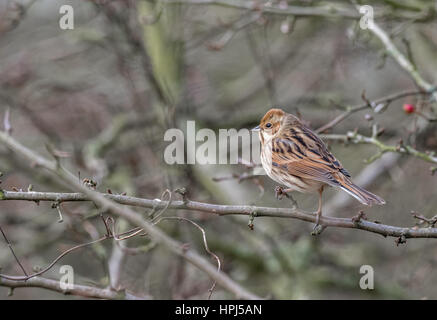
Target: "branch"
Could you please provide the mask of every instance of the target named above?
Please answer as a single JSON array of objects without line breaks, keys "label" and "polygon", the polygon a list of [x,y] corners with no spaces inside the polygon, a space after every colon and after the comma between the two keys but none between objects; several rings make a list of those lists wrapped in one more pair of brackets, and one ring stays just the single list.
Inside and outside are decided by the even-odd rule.
[{"label": "branch", "polygon": [[[296,6],[270,3],[272,2],[264,3],[255,1],[235,0],[163,0],[164,3],[173,4],[206,5],[213,5],[233,8],[243,10],[248,10],[259,11],[263,13],[282,15],[291,15],[297,17],[309,17],[342,18],[357,20],[363,16],[351,6],[347,6],[331,3],[326,5],[310,6]],[[397,18],[408,19],[413,19],[417,21],[426,21],[426,19],[433,16],[428,11],[410,13],[406,12],[388,10],[383,7],[379,7],[373,11],[376,18],[383,17],[389,15]]]},{"label": "branch", "polygon": [[[303,221],[315,223],[316,218],[313,213],[291,208],[279,208],[263,207],[244,205],[220,205],[194,201],[187,199],[183,201],[165,201],[110,194],[99,194],[103,197],[124,205],[161,209],[165,208],[178,210],[182,209],[209,213],[221,216],[230,215],[240,215],[260,217],[273,217],[297,219]],[[362,220],[353,222],[351,218],[342,218],[322,216],[321,221],[322,225],[330,227],[359,229],[379,234],[383,236],[414,238],[437,238],[437,228],[418,228],[398,227]],[[87,201],[93,201],[87,195],[79,193],[26,192],[17,192],[3,191],[0,200],[53,201],[57,199],[62,202]]]},{"label": "branch", "polygon": [[390,54],[403,69],[408,72],[415,82],[419,88],[427,92],[432,94],[434,100],[437,100],[437,95],[436,86],[426,81],[418,72],[416,68],[410,60],[401,53],[384,30],[383,30],[374,22],[370,24],[369,29],[371,31],[378,37],[385,47],[388,54]]},{"label": "branch", "polygon": [[329,140],[337,140],[345,142],[351,142],[357,144],[373,144],[379,148],[379,153],[372,157],[369,161],[370,162],[378,158],[383,154],[387,152],[391,152],[411,155],[418,158],[431,163],[437,164],[437,158],[433,152],[428,153],[419,151],[412,147],[401,143],[397,145],[386,145],[375,136],[370,137],[364,136],[355,132],[349,132],[345,134],[327,134],[320,136],[323,138]]},{"label": "branch", "polygon": [[[369,30],[377,36],[385,47],[388,54],[390,54],[401,67],[412,77],[416,84],[422,91],[406,91],[397,93],[374,101],[375,106],[382,103],[388,104],[394,100],[412,95],[427,94],[431,95],[437,101],[437,87],[426,81],[422,77],[418,72],[416,67],[414,65],[408,58],[404,56],[394,44],[388,35],[374,22],[370,25]],[[371,103],[366,102],[366,103],[350,108],[325,125],[317,129],[316,132],[321,133],[334,126],[345,119],[353,113],[372,107]]]},{"label": "branch", "polygon": [[433,93],[424,92],[421,90],[405,90],[407,91],[402,91],[377,99],[373,101],[367,101],[361,104],[347,108],[345,112],[342,113],[328,123],[316,129],[316,133],[321,133],[333,127],[353,114],[353,113],[368,109],[374,109],[379,105],[383,104],[388,107],[389,104],[394,101],[405,97],[419,95],[429,95]]},{"label": "branch", "polygon": [[17,263],[25,275],[25,276],[29,276],[28,275],[25,269],[16,255],[11,243],[9,240],[0,225],[0,231],[9,248]]},{"label": "branch", "polygon": [[[210,250],[208,244],[205,230],[199,225],[193,221],[189,219],[181,217],[162,217],[154,224],[158,224],[160,221],[167,220],[172,220],[185,221],[190,223],[200,230],[201,232],[205,250],[217,261],[217,270],[220,271],[221,269],[221,262],[218,256]],[[209,289],[208,299],[209,301],[211,297],[214,290],[216,286],[216,281],[214,281],[214,282],[210,289]]]},{"label": "branch", "polygon": [[12,288],[10,289],[25,287],[34,287],[47,289],[53,291],[62,293],[67,295],[74,295],[91,298],[106,299],[118,299],[123,298],[123,294],[107,288],[105,289],[82,285],[74,285],[74,288],[70,289],[61,289],[59,280],[53,280],[38,276],[38,277],[31,278],[25,281],[12,280],[6,279],[0,279],[0,286],[7,287]]},{"label": "branch", "polygon": [[267,5],[253,1],[237,0],[164,0],[165,3],[174,4],[208,5],[214,5],[234,8],[238,9],[260,11],[264,13],[299,16],[303,16],[342,17],[352,19],[358,19],[362,16],[351,8],[347,8],[340,6],[336,6],[332,5],[312,7],[287,6],[282,7],[273,4]]},{"label": "branch", "polygon": [[183,244],[173,239],[149,222],[144,220],[141,216],[131,209],[127,207],[123,207],[99,193],[88,188],[81,184],[75,176],[61,166],[59,160],[54,161],[50,161],[40,156],[16,141],[6,133],[0,131],[0,141],[8,147],[12,151],[28,159],[32,164],[45,170],[52,175],[55,175],[69,185],[70,189],[82,192],[88,199],[92,201],[104,211],[108,211],[117,216],[124,218],[132,224],[144,230],[153,240],[166,246],[172,252],[180,256],[198,268],[206,273],[220,285],[227,290],[235,294],[237,298],[246,299],[259,299],[261,298],[248,291],[223,273],[218,271],[215,267],[204,258],[192,250],[184,248]]}]

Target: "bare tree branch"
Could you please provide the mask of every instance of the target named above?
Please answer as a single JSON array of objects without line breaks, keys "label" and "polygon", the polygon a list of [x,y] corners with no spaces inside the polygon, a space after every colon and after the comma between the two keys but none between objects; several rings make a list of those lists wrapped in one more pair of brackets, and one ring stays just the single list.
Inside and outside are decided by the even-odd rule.
[{"label": "bare tree branch", "polygon": [[364,103],[355,106],[349,107],[342,113],[332,120],[326,124],[317,129],[316,128],[316,132],[321,133],[335,126],[339,123],[347,118],[354,113],[357,112],[368,109],[375,109],[379,105],[384,104],[387,106],[392,102],[399,99],[410,96],[423,95],[429,95],[433,93],[427,93],[420,90],[406,90],[389,95],[385,97],[380,98],[373,101],[368,101]]},{"label": "bare tree branch", "polygon": [[68,295],[73,295],[85,297],[89,298],[106,299],[139,299],[139,297],[136,297],[109,289],[110,288],[102,289],[100,288],[82,285],[74,285],[74,288],[70,289],[61,289],[59,281],[37,276],[37,277],[32,278],[25,281],[14,280],[4,279],[0,279],[0,286],[12,288],[26,288],[31,287],[48,289],[49,290],[62,293]]},{"label": "bare tree branch", "polygon": [[419,158],[427,162],[437,164],[437,158],[433,152],[428,153],[419,151],[409,145],[405,145],[402,143],[395,145],[389,145],[385,144],[381,141],[375,135],[370,137],[364,136],[355,132],[349,132],[345,134],[328,134],[322,135],[322,138],[329,140],[334,140],[346,142],[350,142],[356,144],[373,144],[379,148],[379,152],[375,155],[370,158],[367,162],[371,162],[377,159],[383,154],[387,152],[391,152],[398,153],[406,155],[411,155],[415,157]]},{"label": "bare tree branch", "polygon": [[192,264],[205,272],[220,285],[227,290],[233,293],[237,298],[244,299],[261,299],[247,290],[231,279],[225,274],[219,271],[210,263],[204,258],[192,250],[184,248],[182,244],[166,235],[166,234],[149,222],[144,220],[141,216],[131,209],[127,207],[123,207],[119,204],[107,198],[103,195],[82,185],[75,176],[61,166],[58,160],[50,161],[40,156],[16,141],[5,133],[0,131],[0,141],[13,151],[24,157],[36,166],[47,170],[49,173],[58,177],[65,182],[69,184],[70,189],[79,191],[83,193],[99,207],[127,220],[132,224],[139,227],[149,234],[153,240],[164,245],[173,253],[179,255]]},{"label": "bare tree branch", "polygon": [[374,22],[370,24],[369,29],[371,31],[378,37],[385,47],[387,53],[391,55],[402,68],[409,73],[419,88],[429,93],[431,93],[435,100],[437,100],[437,95],[436,86],[430,83],[424,79],[418,72],[416,68],[412,62],[399,51],[385,31],[378,26],[379,25]]},{"label": "bare tree branch", "polygon": [[[314,223],[317,219],[313,213],[291,208],[281,208],[261,207],[245,205],[220,205],[194,201],[188,199],[171,202],[156,200],[109,194],[99,194],[103,197],[124,205],[161,209],[167,207],[170,209],[181,209],[211,213],[222,216],[229,215],[242,215],[260,217],[268,217],[291,218]],[[385,236],[398,237],[404,234],[406,238],[437,238],[437,228],[422,228],[418,229],[405,227],[398,227],[362,220],[354,223],[351,218],[340,218],[323,216],[321,222],[324,226],[334,227],[359,229],[379,234]],[[59,198],[61,202],[78,201],[92,201],[92,198],[84,194],[78,193],[25,192],[17,192],[3,191],[3,195],[0,196],[0,200],[52,201]]]},{"label": "bare tree branch", "polygon": [[[298,17],[308,17],[341,18],[357,20],[363,16],[353,8],[351,5],[342,5],[338,3],[330,3],[325,5],[307,6],[300,6],[277,4],[271,2],[265,3],[255,1],[235,0],[163,0],[164,3],[173,4],[204,5],[213,5],[233,8],[243,10],[251,10],[258,11],[269,14],[286,15],[290,15]],[[387,16],[392,16],[396,18],[409,19],[413,19],[418,21],[426,19],[430,16],[430,12],[415,12],[401,11],[395,12],[383,7],[378,7],[378,10],[375,10],[375,18]]]}]

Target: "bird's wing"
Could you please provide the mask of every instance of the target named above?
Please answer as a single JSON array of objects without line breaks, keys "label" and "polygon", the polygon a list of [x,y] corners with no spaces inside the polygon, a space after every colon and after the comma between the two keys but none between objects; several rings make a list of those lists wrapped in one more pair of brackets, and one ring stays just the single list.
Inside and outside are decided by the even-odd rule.
[{"label": "bird's wing", "polygon": [[350,175],[334,157],[320,138],[313,132],[302,124],[298,124],[294,123],[292,126],[285,123],[278,134],[272,140],[272,165],[286,171],[290,174],[299,176],[303,178],[311,179],[323,182],[332,185],[338,185],[338,181],[343,175],[350,178]]}]

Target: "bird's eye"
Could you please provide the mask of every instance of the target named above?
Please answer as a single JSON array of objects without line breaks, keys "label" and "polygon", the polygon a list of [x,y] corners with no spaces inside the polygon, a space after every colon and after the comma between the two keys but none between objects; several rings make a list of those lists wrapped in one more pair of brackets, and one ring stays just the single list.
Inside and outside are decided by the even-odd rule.
[{"label": "bird's eye", "polygon": [[273,125],[271,123],[267,123],[266,126],[266,128],[269,128]]}]

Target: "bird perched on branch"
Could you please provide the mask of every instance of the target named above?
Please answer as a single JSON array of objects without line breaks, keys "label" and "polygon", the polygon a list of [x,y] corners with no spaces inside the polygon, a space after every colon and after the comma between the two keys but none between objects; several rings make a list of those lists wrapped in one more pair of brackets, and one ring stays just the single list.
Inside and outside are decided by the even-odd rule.
[{"label": "bird perched on branch", "polygon": [[318,226],[322,212],[322,195],[325,185],[340,188],[355,198],[363,204],[368,205],[376,204],[381,205],[386,203],[383,199],[356,185],[352,182],[350,174],[332,154],[321,139],[295,116],[287,113],[280,109],[271,109],[263,117],[259,125],[251,130],[259,131],[262,148],[261,153],[262,165],[268,176],[275,181],[287,187],[287,190],[277,186],[276,194],[298,191],[305,193],[319,193],[319,204],[316,213],[316,226]]}]

